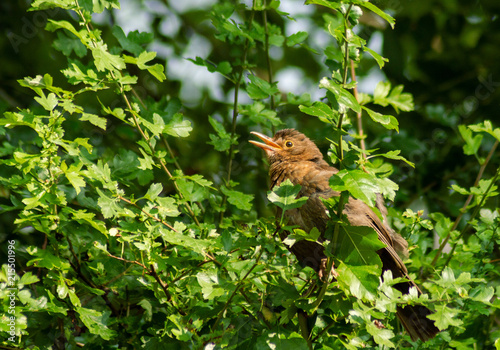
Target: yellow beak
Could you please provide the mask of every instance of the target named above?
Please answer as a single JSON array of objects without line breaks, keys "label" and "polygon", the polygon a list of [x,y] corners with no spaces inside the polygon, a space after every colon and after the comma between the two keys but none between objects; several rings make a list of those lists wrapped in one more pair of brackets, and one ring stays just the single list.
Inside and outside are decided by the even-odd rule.
[{"label": "yellow beak", "polygon": [[271,138],[263,134],[256,132],[252,131],[251,133],[261,139],[264,143],[259,142],[251,140],[249,142],[267,152],[270,151],[270,152],[274,152],[282,150],[282,147],[278,144]]}]

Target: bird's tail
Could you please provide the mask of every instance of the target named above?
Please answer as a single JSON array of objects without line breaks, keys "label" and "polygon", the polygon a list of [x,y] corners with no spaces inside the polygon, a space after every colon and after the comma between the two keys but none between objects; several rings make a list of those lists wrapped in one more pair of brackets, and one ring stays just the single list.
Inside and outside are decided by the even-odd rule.
[{"label": "bird's tail", "polygon": [[420,339],[426,341],[434,337],[439,331],[432,320],[428,319],[427,316],[433,313],[427,307],[420,305],[407,305],[406,307],[397,307],[397,315],[404,327],[411,337],[413,341]]}]

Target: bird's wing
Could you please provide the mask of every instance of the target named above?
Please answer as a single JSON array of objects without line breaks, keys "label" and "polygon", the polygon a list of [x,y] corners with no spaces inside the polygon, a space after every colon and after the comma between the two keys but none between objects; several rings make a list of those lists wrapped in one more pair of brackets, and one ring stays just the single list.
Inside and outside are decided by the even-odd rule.
[{"label": "bird's wing", "polygon": [[393,244],[393,239],[383,223],[380,220],[376,214],[362,201],[351,198],[345,206],[345,212],[352,226],[365,226],[372,227],[377,233],[379,240],[387,246],[382,250],[386,251],[382,254],[392,261],[385,261],[385,267],[393,271],[395,277],[407,276],[407,271],[406,267],[394,248]]}]

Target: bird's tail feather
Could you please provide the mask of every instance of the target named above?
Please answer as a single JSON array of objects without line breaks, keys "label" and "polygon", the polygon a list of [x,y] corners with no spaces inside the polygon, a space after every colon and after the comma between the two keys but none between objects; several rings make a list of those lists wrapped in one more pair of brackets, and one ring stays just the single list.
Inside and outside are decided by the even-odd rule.
[{"label": "bird's tail feather", "polygon": [[427,307],[420,305],[407,305],[406,307],[397,307],[397,315],[404,327],[411,337],[413,341],[420,339],[426,341],[434,337],[439,331],[432,320],[428,319],[427,316],[433,313]]}]

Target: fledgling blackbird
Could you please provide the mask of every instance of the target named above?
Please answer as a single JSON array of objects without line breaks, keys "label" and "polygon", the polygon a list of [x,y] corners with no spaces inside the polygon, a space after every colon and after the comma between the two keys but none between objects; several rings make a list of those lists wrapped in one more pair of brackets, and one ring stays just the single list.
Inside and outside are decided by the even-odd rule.
[{"label": "fledgling blackbird", "polygon": [[[289,179],[294,185],[298,184],[302,187],[297,197],[308,197],[307,202],[299,208],[287,210],[284,215],[287,221],[287,225],[296,225],[308,233],[315,226],[323,236],[330,216],[321,198],[327,198],[340,195],[329,187],[329,178],[339,171],[327,163],[317,146],[303,134],[293,129],[285,129],[277,132],[273,138],[256,132],[251,132],[265,143],[249,141],[264,150],[269,161],[269,174],[272,188]],[[381,269],[392,271],[393,278],[402,277],[409,279],[406,267],[398,254],[407,256],[407,242],[397,233],[384,224],[368,205],[361,201],[351,197],[345,205],[343,212],[347,217],[352,226],[365,226],[373,228],[377,232],[379,240],[387,246],[377,251],[383,265]],[[433,312],[421,305],[408,305],[397,309],[397,315],[406,330],[413,340],[420,339],[425,341],[435,336],[439,331],[434,322],[426,317]],[[313,241],[302,240],[295,243],[290,249],[303,266],[310,266],[319,272],[325,267],[326,256],[322,245]],[[408,294],[410,287],[415,287],[420,295],[420,290],[416,284],[411,281],[399,283],[393,286],[404,294]],[[377,200],[377,206],[385,218],[386,211],[380,196]],[[281,217],[282,213],[279,207],[277,217]],[[286,233],[281,233],[281,239],[286,238]],[[320,236],[320,240],[325,238]]]}]

